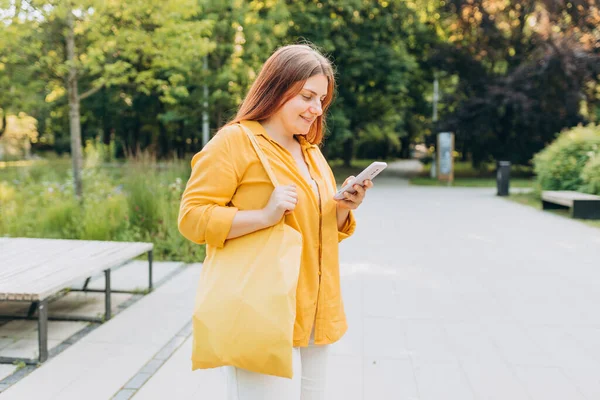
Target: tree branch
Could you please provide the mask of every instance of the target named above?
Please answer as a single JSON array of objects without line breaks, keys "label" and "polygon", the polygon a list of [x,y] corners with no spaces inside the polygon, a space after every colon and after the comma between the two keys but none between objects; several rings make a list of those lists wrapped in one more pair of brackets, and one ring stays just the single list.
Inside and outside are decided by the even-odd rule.
[{"label": "tree branch", "polygon": [[85,92],[79,96],[79,99],[82,100],[86,99],[86,98],[91,96],[96,93],[104,87],[104,84],[101,85],[96,87],[95,87]]}]

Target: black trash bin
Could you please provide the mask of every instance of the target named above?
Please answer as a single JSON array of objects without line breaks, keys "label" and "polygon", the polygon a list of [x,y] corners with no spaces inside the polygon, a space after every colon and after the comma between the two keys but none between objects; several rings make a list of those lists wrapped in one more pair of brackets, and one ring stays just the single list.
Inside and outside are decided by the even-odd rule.
[{"label": "black trash bin", "polygon": [[510,161],[499,161],[497,165],[497,196],[508,196],[509,194],[510,169],[511,165]]}]

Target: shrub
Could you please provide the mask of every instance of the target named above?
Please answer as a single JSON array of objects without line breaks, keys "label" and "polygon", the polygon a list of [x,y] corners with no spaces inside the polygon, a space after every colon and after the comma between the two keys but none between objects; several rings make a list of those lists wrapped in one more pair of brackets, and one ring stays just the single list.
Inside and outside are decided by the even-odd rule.
[{"label": "shrub", "polygon": [[566,190],[587,191],[587,186],[582,176],[582,172],[587,163],[596,153],[600,152],[600,126],[591,124],[587,126],[579,126],[563,132],[555,141],[534,157],[534,169],[537,175],[537,182],[543,190]]},{"label": "shrub", "polygon": [[600,151],[595,156],[590,159],[583,169],[581,176],[584,183],[583,189],[589,193],[600,195]]}]

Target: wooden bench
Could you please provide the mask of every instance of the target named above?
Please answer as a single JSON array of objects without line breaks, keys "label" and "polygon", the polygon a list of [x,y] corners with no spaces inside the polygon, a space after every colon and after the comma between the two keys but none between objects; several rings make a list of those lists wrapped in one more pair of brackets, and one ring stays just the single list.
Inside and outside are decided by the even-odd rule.
[{"label": "wooden bench", "polygon": [[572,191],[542,191],[542,203],[543,209],[562,209],[567,208],[571,209],[573,218],[588,219],[600,219],[600,196],[593,195]]},{"label": "wooden bench", "polygon": [[[43,362],[48,358],[47,337],[47,320],[102,322],[111,319],[111,269],[125,264],[136,257],[147,253],[149,266],[149,290],[152,290],[152,269],[153,243],[44,239],[22,238],[0,238],[0,301],[31,302],[28,314],[23,316],[13,315],[0,315],[0,319],[38,319],[39,360],[8,357],[0,357],[0,363],[10,363],[22,361],[28,364]],[[67,288],[78,291],[105,292],[105,318],[93,318],[82,316],[48,316],[48,302],[50,298]],[[90,277],[104,272],[106,284],[104,290],[87,289]],[[72,289],[71,286],[86,279],[82,289]],[[126,291],[113,291],[124,293],[134,293]],[[33,316],[37,309],[38,317]]]}]

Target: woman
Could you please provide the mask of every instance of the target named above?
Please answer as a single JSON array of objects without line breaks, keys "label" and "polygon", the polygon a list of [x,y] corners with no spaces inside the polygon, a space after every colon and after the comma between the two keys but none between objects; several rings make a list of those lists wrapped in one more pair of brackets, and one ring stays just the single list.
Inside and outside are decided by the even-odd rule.
[{"label": "woman", "polygon": [[[234,119],[221,129],[192,161],[192,173],[182,198],[179,219],[179,231],[192,242],[207,244],[207,253],[223,247],[226,241],[275,225],[285,216],[285,223],[302,233],[303,241],[301,268],[297,288],[293,359],[294,377],[290,379],[260,374],[232,367],[225,367],[228,378],[228,392],[231,400],[316,400],[325,398],[325,379],[328,345],[340,339],[347,329],[340,289],[338,243],[352,234],[355,228],[355,221],[352,213],[362,202],[373,182],[365,181],[362,186],[355,186],[356,194],[345,193],[345,199],[338,201],[333,199],[336,189],[334,176],[319,148],[324,133],[325,113],[332,102],[335,84],[332,64],[317,51],[306,45],[290,45],[279,49],[267,60]],[[275,189],[240,124],[250,130],[267,156],[281,186]]]}]

